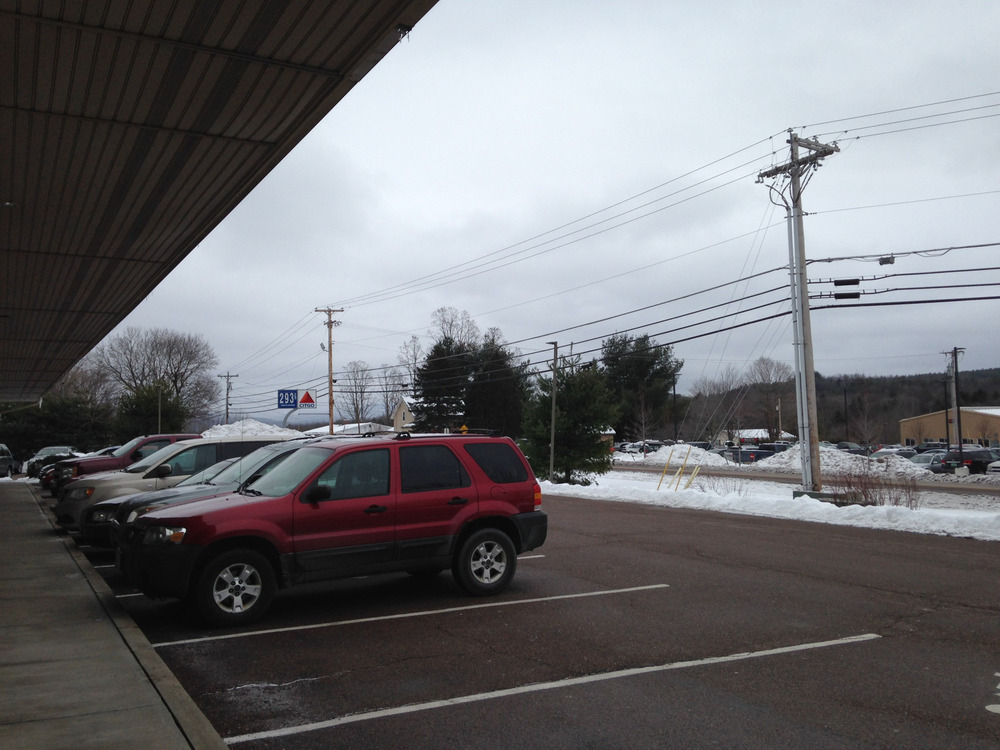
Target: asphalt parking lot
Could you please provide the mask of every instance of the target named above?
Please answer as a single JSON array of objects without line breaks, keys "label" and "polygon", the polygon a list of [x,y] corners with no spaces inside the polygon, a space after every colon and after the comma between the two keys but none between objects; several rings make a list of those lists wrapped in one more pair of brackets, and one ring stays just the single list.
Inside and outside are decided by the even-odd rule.
[{"label": "asphalt parking lot", "polygon": [[995,543],[568,498],[545,498],[551,531],[546,545],[522,557],[512,587],[498,598],[466,597],[447,574],[428,579],[396,575],[310,586],[282,594],[263,621],[241,631],[211,631],[176,602],[154,602],[128,589],[107,551],[83,549],[174,675],[231,748],[405,747],[409,748],[798,747],[1000,747],[1000,547]]}]

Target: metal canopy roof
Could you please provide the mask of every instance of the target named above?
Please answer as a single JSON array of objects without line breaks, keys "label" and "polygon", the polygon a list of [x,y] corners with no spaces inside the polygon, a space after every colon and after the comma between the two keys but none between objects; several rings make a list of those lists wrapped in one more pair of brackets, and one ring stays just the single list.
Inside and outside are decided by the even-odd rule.
[{"label": "metal canopy roof", "polygon": [[0,401],[34,401],[111,331],[255,186],[431,8],[437,0],[219,0],[91,0],[82,4],[0,0],[0,261]]}]

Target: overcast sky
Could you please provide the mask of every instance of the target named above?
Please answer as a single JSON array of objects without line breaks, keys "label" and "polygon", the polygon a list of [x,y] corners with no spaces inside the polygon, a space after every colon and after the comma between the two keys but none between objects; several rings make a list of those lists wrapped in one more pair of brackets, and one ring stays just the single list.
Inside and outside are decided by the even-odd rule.
[{"label": "overcast sky", "polygon": [[416,27],[117,330],[130,325],[202,333],[220,356],[220,373],[233,373],[233,411],[264,414],[280,388],[326,387],[325,317],[314,308],[345,308],[335,333],[334,369],[360,359],[373,367],[396,363],[401,344],[415,334],[429,347],[433,310],[447,306],[469,312],[482,331],[494,327],[539,366],[557,340],[562,351],[591,352],[612,332],[650,333],[684,361],[679,391],[731,364],[740,368],[762,355],[793,364],[790,316],[725,331],[727,326],[789,312],[785,211],[756,173],[788,160],[787,130],[840,147],[809,180],[803,200],[811,293],[833,292],[832,279],[865,276],[863,303],[926,301],[917,304],[821,310],[833,300],[813,300],[815,367],[822,375],[943,373],[946,351],[964,346],[963,370],[998,366],[997,301],[931,303],[927,300],[1000,295],[999,248],[915,254],[921,251],[1000,242],[1000,4],[993,2],[739,2],[442,0]]}]

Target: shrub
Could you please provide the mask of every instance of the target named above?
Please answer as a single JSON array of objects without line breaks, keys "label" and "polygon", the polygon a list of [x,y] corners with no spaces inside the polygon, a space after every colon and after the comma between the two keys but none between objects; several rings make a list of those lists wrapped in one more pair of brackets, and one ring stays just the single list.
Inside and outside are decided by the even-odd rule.
[{"label": "shrub", "polygon": [[833,476],[826,481],[827,487],[838,504],[847,505],[853,504],[883,506],[901,506],[915,511],[919,506],[920,501],[915,479],[878,472],[861,471]]}]

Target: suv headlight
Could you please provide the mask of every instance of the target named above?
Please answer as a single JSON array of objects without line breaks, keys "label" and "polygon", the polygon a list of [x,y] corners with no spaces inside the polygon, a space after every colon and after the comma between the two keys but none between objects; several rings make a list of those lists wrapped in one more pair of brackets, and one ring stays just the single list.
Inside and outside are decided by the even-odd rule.
[{"label": "suv headlight", "polygon": [[101,509],[93,510],[93,511],[89,513],[89,521],[93,523],[104,523],[108,522],[114,513],[114,509]]},{"label": "suv headlight", "polygon": [[146,529],[143,538],[143,543],[152,545],[173,544],[180,544],[186,532],[186,528],[180,527],[152,526]]},{"label": "suv headlight", "polygon": [[76,488],[70,491],[66,497],[70,500],[84,500],[90,497],[95,492],[95,487],[91,486],[87,487]]}]

